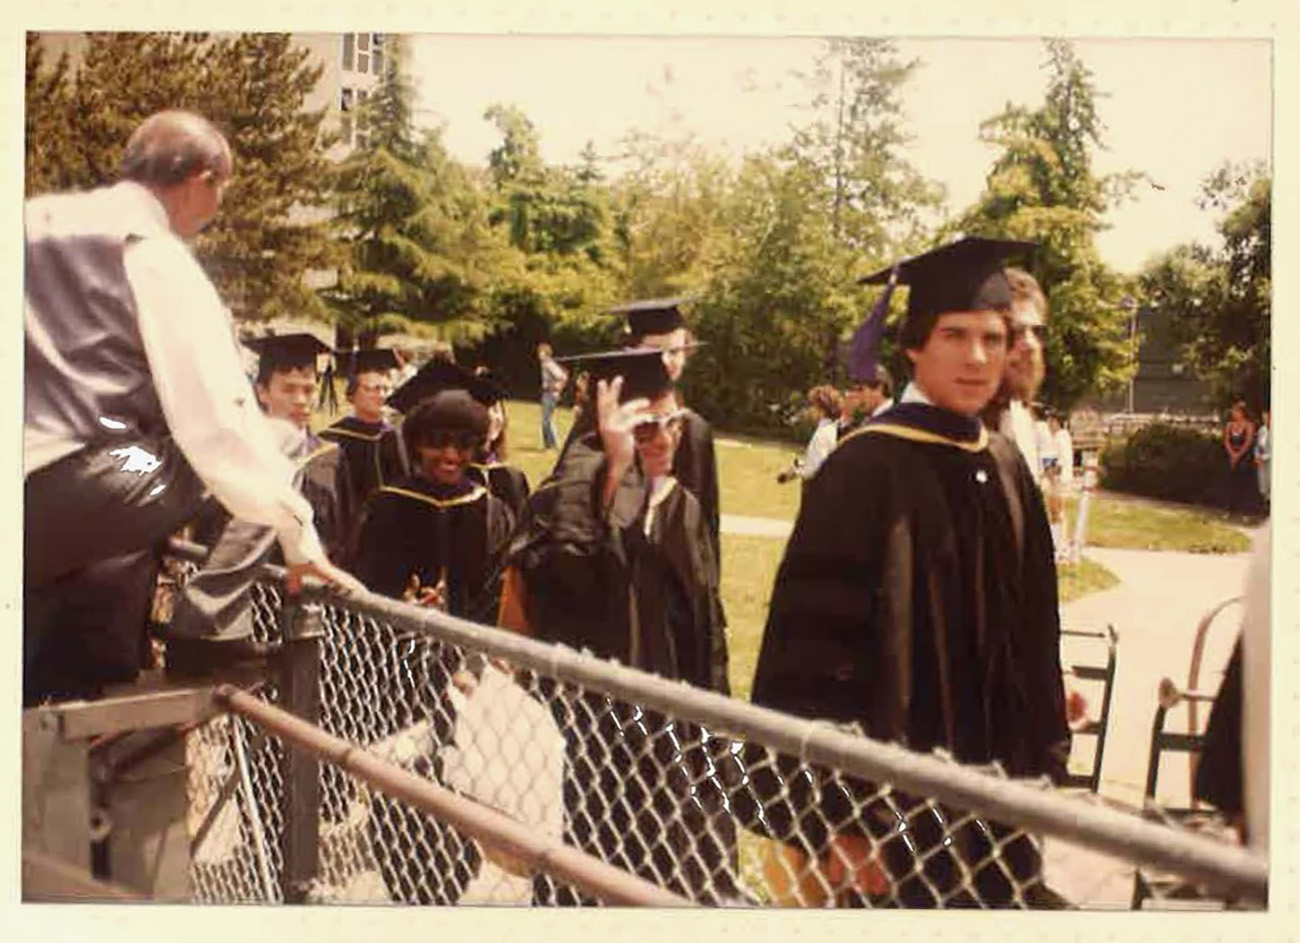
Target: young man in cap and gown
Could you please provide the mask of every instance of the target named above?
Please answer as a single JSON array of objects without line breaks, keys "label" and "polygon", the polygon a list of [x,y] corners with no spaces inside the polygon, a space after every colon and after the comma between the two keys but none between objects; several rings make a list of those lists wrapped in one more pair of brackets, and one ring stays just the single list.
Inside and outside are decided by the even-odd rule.
[{"label": "young man in cap and gown", "polygon": [[[281,449],[297,470],[294,484],[311,507],[316,527],[328,556],[337,562],[342,556],[355,509],[351,504],[347,466],[338,447],[313,434],[310,428],[311,409],[317,393],[317,360],[331,349],[311,334],[297,333],[245,339],[244,344],[259,357],[254,389],[260,407],[281,434]],[[242,589],[261,562],[282,562],[272,529],[236,518],[212,501],[196,520],[194,539],[210,548],[201,568],[188,579],[178,595],[167,631],[169,666],[183,670],[206,651],[225,650],[236,653],[253,639],[252,602]]]},{"label": "young man in cap and gown", "polygon": [[384,347],[340,353],[337,358],[341,369],[347,378],[345,394],[353,412],[320,432],[321,437],[338,444],[348,464],[351,489],[348,501],[359,510],[376,489],[406,476],[409,472],[409,464],[400,433],[384,416],[384,404],[391,392],[391,373],[398,365],[394,352]]},{"label": "young man in cap and gown", "polygon": [[[900,263],[863,281],[906,284],[911,290],[901,341],[913,375],[898,404],[843,440],[811,481],[777,576],[753,690],[754,703],[810,718],[857,725],[869,736],[923,752],[943,749],[965,764],[999,763],[1012,777],[1064,776],[1070,743],[1060,666],[1057,592],[1051,539],[1041,497],[1014,445],[982,426],[978,416],[998,388],[1008,344],[1007,314],[1012,296],[1000,260],[1030,245],[970,237]],[[902,906],[1051,906],[1060,900],[1041,883],[1041,854],[1030,837],[897,792],[886,800],[873,784],[797,776],[792,762],[754,768],[755,788],[767,800],[765,830],[794,849],[793,861],[809,856],[851,901]],[[884,298],[874,316],[884,317]]]},{"label": "young man in cap and gown", "polygon": [[[502,627],[566,645],[707,689],[728,693],[726,633],[720,618],[716,560],[699,500],[671,474],[684,416],[659,349],[645,348],[591,356],[581,361],[594,378],[595,427],[570,443],[551,477],[531,496],[510,545],[500,619]],[[569,745],[564,791],[569,842],[610,863],[709,903],[736,898],[734,825],[723,805],[719,770],[726,744],[696,727],[592,693],[576,695],[540,679]],[[575,903],[577,896],[541,876],[534,884],[539,902]],[[570,717],[570,698],[586,707]]]}]

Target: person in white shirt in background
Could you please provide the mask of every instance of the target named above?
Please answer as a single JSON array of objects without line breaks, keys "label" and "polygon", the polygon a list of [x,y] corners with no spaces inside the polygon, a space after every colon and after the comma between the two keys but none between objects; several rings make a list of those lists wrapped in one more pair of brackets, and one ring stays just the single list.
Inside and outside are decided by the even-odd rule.
[{"label": "person in white shirt in background", "polygon": [[1261,422],[1256,432],[1256,439],[1254,447],[1254,459],[1257,469],[1259,491],[1264,509],[1267,512],[1270,501],[1271,439],[1271,413],[1266,409],[1262,414]]},{"label": "person in white shirt in background", "polygon": [[1053,413],[1048,416],[1047,423],[1055,444],[1055,449],[1059,471],[1059,481],[1063,488],[1068,490],[1074,483],[1074,451],[1072,439],[1068,426],[1068,416],[1065,422],[1059,414]]},{"label": "person in white shirt in background", "polygon": [[91,191],[36,197],[25,205],[24,641],[37,648],[50,625],[50,606],[85,569],[118,557],[146,552],[156,566],[158,545],[195,513],[208,489],[237,517],[275,529],[286,558],[291,592],[310,574],[352,591],[361,586],[328,561],[312,522],[311,508],[293,486],[294,465],[284,456],[248,385],[229,313],[186,243],[216,217],[234,165],[228,142],[210,122],[194,113],[164,110],[143,121],[127,142],[118,184]]},{"label": "person in white shirt in background", "polygon": [[1039,455],[1040,469],[1043,476],[1048,470],[1057,466],[1058,458],[1055,439],[1049,425],[1045,410],[1041,407],[1036,407],[1032,410],[1035,417],[1035,440]]},{"label": "person in white shirt in background", "polygon": [[809,390],[807,410],[818,421],[802,458],[796,458],[789,469],[782,471],[778,476],[778,482],[785,483],[798,478],[806,480],[811,478],[836,445],[843,398],[839,391],[826,383]]}]

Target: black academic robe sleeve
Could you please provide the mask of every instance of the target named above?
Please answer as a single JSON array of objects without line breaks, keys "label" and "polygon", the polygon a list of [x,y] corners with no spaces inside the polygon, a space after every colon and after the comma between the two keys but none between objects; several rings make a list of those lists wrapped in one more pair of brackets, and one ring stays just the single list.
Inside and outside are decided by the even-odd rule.
[{"label": "black academic robe sleeve", "polygon": [[325,551],[330,560],[338,562],[345,554],[353,522],[353,495],[348,464],[342,449],[335,447],[327,447],[306,461],[301,473],[300,489],[313,511],[313,520]]},{"label": "black academic robe sleeve", "polygon": [[698,499],[710,539],[715,559],[721,561],[720,530],[720,504],[717,461],[712,426],[706,419],[692,410],[687,409],[684,416],[682,437],[674,463],[673,473],[679,482]]}]

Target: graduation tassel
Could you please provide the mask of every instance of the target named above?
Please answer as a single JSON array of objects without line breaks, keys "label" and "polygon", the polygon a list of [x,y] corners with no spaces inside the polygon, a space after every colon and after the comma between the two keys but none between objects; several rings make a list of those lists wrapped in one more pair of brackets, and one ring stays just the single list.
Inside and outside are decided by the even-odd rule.
[{"label": "graduation tassel", "polygon": [[850,381],[856,383],[875,383],[877,376],[880,342],[883,335],[890,300],[898,280],[899,268],[896,264],[892,269],[886,286],[871,311],[854,333],[850,345],[847,368]]}]

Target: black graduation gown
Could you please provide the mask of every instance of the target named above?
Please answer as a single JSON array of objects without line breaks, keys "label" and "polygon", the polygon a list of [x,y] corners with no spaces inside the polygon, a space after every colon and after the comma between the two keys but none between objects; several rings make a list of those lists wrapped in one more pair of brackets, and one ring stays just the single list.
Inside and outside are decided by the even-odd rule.
[{"label": "black graduation gown", "polygon": [[[999,761],[1011,775],[1063,777],[1070,741],[1060,663],[1056,578],[1049,527],[1039,493],[1014,445],[961,416],[921,404],[898,405],[843,439],[810,483],[776,580],[753,690],[753,702],[806,717],[860,724],[868,735],[924,752],[943,747],[964,763]],[[827,821],[851,821],[856,813],[841,790],[831,787],[813,798],[800,777],[789,783],[794,800],[768,809],[766,829],[788,841],[796,823],[814,854],[824,851]],[[955,834],[952,850],[973,865],[988,859],[988,846],[971,826]],[[870,806],[850,825],[880,838],[898,825],[889,811]],[[1035,849],[1005,849],[1002,860],[1027,883],[1040,866]],[[910,816],[911,839],[925,849],[943,840],[934,815]],[[987,868],[978,894],[986,904],[1009,903],[1012,895],[996,868]],[[921,880],[897,882],[894,903],[926,907],[936,902]],[[926,868],[930,883],[944,892],[955,880],[956,867],[935,854]],[[775,774],[762,772],[754,778],[760,795],[771,798],[782,786]],[[912,868],[912,858],[886,850],[883,865],[899,874]],[[876,791],[870,785],[856,784],[863,800]],[[822,814],[795,818],[819,806]]]},{"label": "black graduation gown", "polygon": [[1223,678],[1215,697],[1205,731],[1201,754],[1197,763],[1194,781],[1194,793],[1197,799],[1211,803],[1227,816],[1240,815],[1244,809],[1243,752],[1243,671],[1242,640],[1238,639],[1227,664]]},{"label": "black graduation gown", "polygon": [[[507,560],[524,579],[526,616],[535,635],[662,675],[726,693],[726,642],[718,600],[717,569],[698,500],[675,483],[650,507],[645,479],[635,467],[623,478],[609,514],[598,511],[605,466],[597,434],[588,432],[569,443],[551,477],[528,499],[522,519],[512,538]],[[709,780],[709,747],[698,729],[632,705],[613,702],[594,692],[582,694],[581,724],[547,678],[539,681],[567,742],[565,790],[567,841],[612,864],[698,897],[706,883],[700,864],[727,890],[716,872],[733,856],[725,823],[704,829],[701,818],[721,810],[721,789]],[[543,877],[535,883],[539,902],[575,903],[579,897]],[[698,805],[690,801],[693,782]]]},{"label": "black graduation gown", "polygon": [[367,501],[352,553],[352,571],[372,592],[400,599],[414,573],[424,586],[434,586],[446,575],[448,612],[477,622],[494,620],[499,596],[499,558],[510,532],[511,518],[503,503],[481,486],[468,481],[451,488],[441,486],[415,474],[379,488]]},{"label": "black graduation gown", "polygon": [[[424,586],[436,585],[445,575],[449,613],[480,622],[494,619],[499,595],[499,560],[510,529],[510,512],[482,486],[466,481],[451,487],[441,486],[421,476],[409,476],[377,489],[367,502],[353,548],[352,571],[371,591],[400,599],[414,573]],[[371,803],[369,823],[371,846],[383,878],[393,898],[403,903],[454,904],[481,864],[480,851],[466,836],[407,805],[385,796],[375,796]],[[414,633],[399,634],[390,656],[401,664],[386,666],[387,690],[382,693],[402,706],[402,716],[387,715],[387,726],[367,729],[371,737],[403,736],[402,728],[427,720],[430,751],[415,762],[414,771],[440,782],[442,776],[440,749],[454,737],[454,711],[445,697],[453,675],[464,667],[466,652]],[[358,698],[374,694],[360,691]]]},{"label": "black graduation gown", "polygon": [[473,481],[487,488],[492,494],[503,502],[510,512],[513,520],[518,520],[530,492],[527,477],[521,469],[501,462],[472,463],[467,470],[467,476]]},{"label": "black graduation gown", "polygon": [[354,490],[346,455],[339,446],[309,432],[301,446],[289,457],[298,465],[299,471],[297,481],[299,489],[312,508],[314,524],[328,557],[335,561],[342,559],[358,507],[353,500]]},{"label": "black graduation gown", "polygon": [[349,415],[319,433],[322,437],[339,445],[349,466],[350,504],[359,513],[372,493],[383,485],[393,483],[409,474],[408,461],[399,431],[387,422],[370,423]]}]

